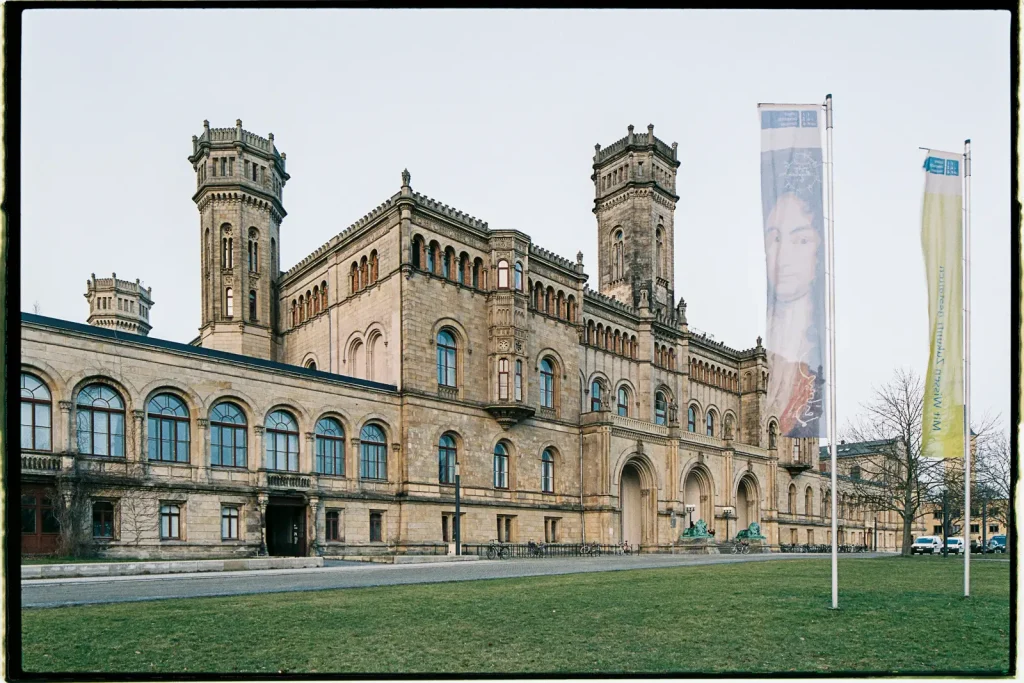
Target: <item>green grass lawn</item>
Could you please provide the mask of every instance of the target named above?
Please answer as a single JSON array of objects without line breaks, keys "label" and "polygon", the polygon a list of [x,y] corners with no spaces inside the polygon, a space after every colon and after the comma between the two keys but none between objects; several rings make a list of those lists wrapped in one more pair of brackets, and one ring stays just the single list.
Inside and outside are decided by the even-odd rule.
[{"label": "green grass lawn", "polygon": [[962,599],[962,561],[917,557],[840,561],[840,611],[830,610],[830,563],[825,559],[684,567],[497,580],[40,609],[23,610],[24,670],[34,672],[157,672],[414,673],[815,672],[1007,672],[1009,664],[1009,562],[972,564],[972,598]]}]

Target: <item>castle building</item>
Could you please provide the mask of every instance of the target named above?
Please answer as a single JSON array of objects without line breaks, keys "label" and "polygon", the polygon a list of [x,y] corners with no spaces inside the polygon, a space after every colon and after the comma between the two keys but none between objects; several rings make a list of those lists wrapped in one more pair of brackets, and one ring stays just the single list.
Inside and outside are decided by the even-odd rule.
[{"label": "castle building", "polygon": [[[198,338],[187,345],[148,337],[151,292],[115,279],[89,281],[90,326],[22,313],[22,551],[52,551],[68,525],[103,556],[162,557],[449,552],[454,532],[456,462],[461,475],[461,541],[628,542],[650,552],[671,550],[688,524],[703,519],[721,541],[757,522],[770,543],[828,543],[828,479],[819,471],[817,439],[786,439],[764,409],[768,370],[764,347],[734,349],[689,329],[685,302],[676,296],[674,250],[678,146],[655,138],[653,126],[596,149],[592,164],[598,244],[597,289],[590,289],[580,253],[573,261],[547,251],[518,229],[499,229],[414,190],[407,170],[398,191],[288,270],[279,268],[287,161],[273,139],[247,132],[237,120],[234,128],[205,128],[191,143],[201,246],[202,320]],[[129,311],[107,305],[123,295]]]}]

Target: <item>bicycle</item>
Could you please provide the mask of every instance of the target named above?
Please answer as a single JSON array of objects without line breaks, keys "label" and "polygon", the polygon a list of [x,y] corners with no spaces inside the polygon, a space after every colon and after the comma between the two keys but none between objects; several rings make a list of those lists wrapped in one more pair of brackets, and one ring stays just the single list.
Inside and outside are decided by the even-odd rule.
[{"label": "bicycle", "polygon": [[750,550],[750,544],[747,542],[739,542],[734,544],[732,550],[732,554],[749,554]]},{"label": "bicycle", "polygon": [[601,552],[600,547],[596,544],[591,544],[583,543],[580,548],[581,555],[588,556],[599,556]]},{"label": "bicycle", "polygon": [[527,552],[529,557],[543,557],[545,553],[546,545],[543,543],[538,544],[530,540],[527,545]]},{"label": "bicycle", "polygon": [[487,549],[486,554],[487,559],[492,560],[498,557],[501,559],[507,559],[510,555],[510,550],[507,546],[496,541],[491,541]]}]

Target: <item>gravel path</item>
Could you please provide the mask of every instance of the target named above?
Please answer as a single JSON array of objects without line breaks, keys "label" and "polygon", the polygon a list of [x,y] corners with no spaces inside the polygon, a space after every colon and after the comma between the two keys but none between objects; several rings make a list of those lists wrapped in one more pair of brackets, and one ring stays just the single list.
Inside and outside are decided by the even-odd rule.
[{"label": "gravel path", "polygon": [[[22,608],[73,605],[296,591],[306,591],[393,585],[505,578],[743,562],[803,560],[828,561],[830,554],[773,554],[759,555],[657,555],[497,560],[451,563],[420,564],[340,563],[322,568],[259,570],[151,576],[102,577],[23,580],[21,586]],[[852,559],[891,556],[891,553],[842,554],[842,563]]]}]

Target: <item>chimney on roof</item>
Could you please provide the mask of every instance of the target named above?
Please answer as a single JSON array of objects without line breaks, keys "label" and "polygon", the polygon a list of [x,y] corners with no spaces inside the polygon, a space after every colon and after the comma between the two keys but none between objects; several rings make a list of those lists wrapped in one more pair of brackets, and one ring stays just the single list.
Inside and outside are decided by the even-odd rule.
[{"label": "chimney on roof", "polygon": [[840,445],[845,445],[845,440],[841,440],[840,443]]}]

